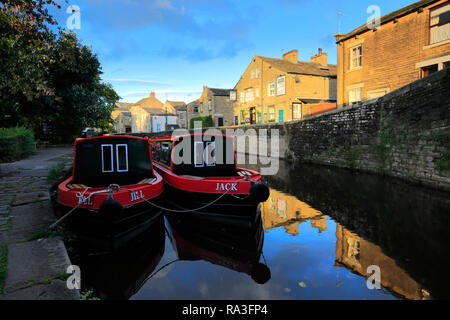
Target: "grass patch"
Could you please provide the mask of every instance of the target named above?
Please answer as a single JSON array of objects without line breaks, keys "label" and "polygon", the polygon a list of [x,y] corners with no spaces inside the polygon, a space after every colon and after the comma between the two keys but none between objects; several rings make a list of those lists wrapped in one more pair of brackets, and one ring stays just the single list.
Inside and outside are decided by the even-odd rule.
[{"label": "grass patch", "polygon": [[102,299],[93,296],[93,291],[91,290],[88,291],[80,295],[80,300],[86,301],[87,300],[100,300]]},{"label": "grass patch", "polygon": [[7,278],[8,270],[7,265],[8,267],[8,248],[6,244],[4,244],[0,246],[0,293],[3,293],[4,286],[6,278]]},{"label": "grass patch", "polygon": [[61,163],[54,166],[50,169],[49,174],[47,178],[48,181],[54,181],[58,179],[63,176],[64,170],[64,165],[65,164]]}]

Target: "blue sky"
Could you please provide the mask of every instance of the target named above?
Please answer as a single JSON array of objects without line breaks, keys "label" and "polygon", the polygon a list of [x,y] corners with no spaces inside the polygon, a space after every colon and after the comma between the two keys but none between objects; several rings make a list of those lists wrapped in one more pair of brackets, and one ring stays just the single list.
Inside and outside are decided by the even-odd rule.
[{"label": "blue sky", "polygon": [[61,1],[62,9],[58,11],[52,10],[54,16],[62,26],[66,26],[67,15],[66,10],[69,5],[77,5],[81,12],[81,28],[75,31],[84,44],[92,46],[93,51],[97,53],[103,69],[103,79],[111,83],[124,102],[135,102],[155,91],[158,98],[163,102],[167,99],[190,102],[198,98],[204,86],[224,88],[233,88],[255,54],[280,59],[282,54],[292,49],[299,49],[299,60],[308,61],[321,47],[328,55],[329,63],[335,64],[337,54],[333,35],[338,32],[338,12],[342,12],[341,32],[346,33],[365,23],[370,15],[366,9],[371,5],[378,5],[383,15],[413,3],[413,0],[325,0],[319,1],[307,0],[165,0],[71,0],[67,3]]}]

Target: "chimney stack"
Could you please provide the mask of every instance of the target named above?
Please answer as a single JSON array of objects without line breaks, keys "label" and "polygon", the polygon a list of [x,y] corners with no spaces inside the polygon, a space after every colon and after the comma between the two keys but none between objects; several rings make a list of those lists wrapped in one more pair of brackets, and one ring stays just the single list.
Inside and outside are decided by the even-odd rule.
[{"label": "chimney stack", "polygon": [[322,50],[322,48],[319,48],[318,52],[319,52],[318,54],[312,57],[311,58],[311,62],[314,63],[325,65],[327,65],[327,53],[323,53]]},{"label": "chimney stack", "polygon": [[293,63],[298,63],[298,50],[295,49],[283,54],[283,60]]},{"label": "chimney stack", "polygon": [[150,97],[155,98],[155,92],[151,91],[153,92],[150,92]]}]

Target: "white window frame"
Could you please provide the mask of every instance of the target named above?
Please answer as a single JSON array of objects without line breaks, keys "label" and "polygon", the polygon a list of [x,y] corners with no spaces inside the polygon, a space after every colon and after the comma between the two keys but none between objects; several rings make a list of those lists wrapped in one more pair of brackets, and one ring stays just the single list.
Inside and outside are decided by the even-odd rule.
[{"label": "white window frame", "polygon": [[208,109],[209,111],[212,110],[212,102],[213,101],[209,100],[208,105]]},{"label": "white window frame", "polygon": [[[358,103],[362,101],[362,87],[357,87],[355,88],[349,89],[349,104],[351,104]],[[351,96],[352,92],[356,91],[358,90],[359,92],[359,100],[356,100],[352,101]]]},{"label": "white window frame", "polygon": [[[282,75],[276,78],[276,91],[275,89],[276,96],[281,96],[286,95],[286,75]],[[280,88],[282,88],[284,87],[283,91],[280,91],[279,89],[279,83],[284,85],[282,86],[280,86]]]},{"label": "white window frame", "polygon": [[[361,43],[350,48],[350,70],[353,70],[362,68],[362,45]],[[355,49],[357,52],[358,48],[360,48],[361,50],[361,54],[357,57],[355,57]],[[355,58],[358,58],[358,61],[359,65],[354,65],[354,62]]]},{"label": "white window frame", "polygon": [[[114,172],[114,164],[113,149],[113,145],[111,144],[103,144],[101,145],[102,163],[102,173],[109,173]],[[104,147],[109,147],[111,152],[111,170],[106,171],[104,167],[104,153],[103,151]]]},{"label": "white window frame", "polygon": [[260,93],[259,90],[260,92],[259,87],[256,87],[255,90],[255,97],[259,97]]},{"label": "white window frame", "polygon": [[246,92],[246,102],[252,101],[254,100],[254,96],[253,91],[252,89],[248,89]]},{"label": "white window frame", "polygon": [[[194,142],[194,166],[197,167],[204,167],[204,146],[203,142]],[[201,156],[202,163],[201,165],[197,163],[197,145],[198,145],[200,144],[202,149]]]},{"label": "white window frame", "polygon": [[[430,18],[429,33],[430,37],[429,41],[429,45],[434,45],[446,41],[450,40],[449,31],[450,33],[450,21],[447,20],[445,23],[441,23],[433,21],[433,18],[439,17],[441,14],[446,13],[450,10],[450,3],[447,3],[444,5],[430,10]],[[441,36],[447,34],[447,38],[443,39],[439,38],[438,29],[442,32]]]},{"label": "white window frame", "polygon": [[240,101],[241,103],[245,102],[245,93],[241,91],[240,94]]},{"label": "white window frame", "polygon": [[[117,168],[117,172],[128,172],[129,168],[128,161],[128,145],[126,144],[117,144],[116,147],[116,156]],[[126,161],[126,169],[120,170],[119,167],[119,147],[125,147]]]},{"label": "white window frame", "polygon": [[272,82],[268,84],[268,96],[275,96],[275,84],[276,83]]},{"label": "white window frame", "polygon": [[[204,159],[204,161],[208,167],[215,166],[216,166],[216,158],[215,145],[215,141],[213,142],[207,142],[206,144],[206,148],[204,152],[204,157],[207,159]],[[213,163],[210,164],[208,161],[209,153],[209,145],[213,144],[214,155],[213,159]]]}]

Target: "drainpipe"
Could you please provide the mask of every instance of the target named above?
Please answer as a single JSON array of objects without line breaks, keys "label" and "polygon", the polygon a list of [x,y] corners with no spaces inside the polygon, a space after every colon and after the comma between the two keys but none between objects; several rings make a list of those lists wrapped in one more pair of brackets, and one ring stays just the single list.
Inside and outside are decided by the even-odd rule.
[{"label": "drainpipe", "polygon": [[261,83],[260,92],[261,98],[260,96],[261,102],[261,110],[260,108],[261,113],[262,123],[264,123],[264,119],[263,114],[264,114],[263,109],[264,108],[263,103],[264,92],[263,87],[264,89],[263,80],[263,61],[261,58]]}]

